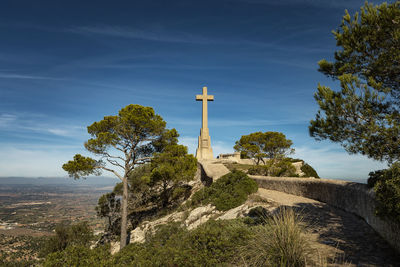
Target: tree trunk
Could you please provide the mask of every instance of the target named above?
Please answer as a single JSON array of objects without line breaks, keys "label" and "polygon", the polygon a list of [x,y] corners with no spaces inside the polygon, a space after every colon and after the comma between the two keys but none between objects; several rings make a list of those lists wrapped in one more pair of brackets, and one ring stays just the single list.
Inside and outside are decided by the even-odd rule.
[{"label": "tree trunk", "polygon": [[127,244],[127,217],[128,213],[127,209],[128,205],[128,184],[127,177],[124,177],[123,180],[123,191],[122,206],[121,225],[121,232],[120,249],[124,248]]}]

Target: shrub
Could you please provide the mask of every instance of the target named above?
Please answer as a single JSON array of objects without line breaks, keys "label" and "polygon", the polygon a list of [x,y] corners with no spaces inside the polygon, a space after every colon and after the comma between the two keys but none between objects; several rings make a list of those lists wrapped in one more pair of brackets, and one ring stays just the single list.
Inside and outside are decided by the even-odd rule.
[{"label": "shrub", "polygon": [[111,266],[111,261],[110,246],[103,246],[93,249],[88,248],[90,247],[79,245],[73,245],[68,247],[64,250],[52,253],[48,255],[43,263],[43,267],[47,267],[80,266]]},{"label": "shrub", "polygon": [[249,240],[246,245],[241,247],[240,250],[239,257],[243,259],[245,266],[305,266],[309,251],[309,245],[303,233],[303,230],[299,223],[299,219],[291,209],[281,209],[276,215],[271,218],[266,220],[264,224],[253,227],[254,234],[253,238]]},{"label": "shrub", "polygon": [[83,246],[88,247],[91,241],[94,237],[93,233],[89,226],[87,222],[82,222],[74,225],[68,226],[63,224],[57,225],[55,229],[56,235],[49,238],[44,244],[43,248],[40,252],[39,256],[44,257],[51,253],[64,250],[69,246]]},{"label": "shrub", "polygon": [[131,244],[115,255],[114,264],[120,266],[130,266],[134,264],[136,266],[213,266],[231,263],[234,259],[237,251],[237,247],[245,244],[252,236],[250,228],[238,220],[227,221],[221,220],[215,221],[211,220],[206,223],[191,231],[187,231],[176,223],[161,226],[156,233],[148,237],[144,244]]},{"label": "shrub", "polygon": [[269,167],[265,165],[257,165],[250,167],[248,170],[248,174],[253,175],[257,175],[266,176],[268,175],[268,171]]},{"label": "shrub", "polygon": [[296,172],[295,168],[290,160],[285,158],[273,163],[269,169],[269,174],[270,176],[279,177],[296,177],[295,170]]},{"label": "shrub", "polygon": [[249,225],[257,225],[262,224],[266,222],[269,217],[270,219],[272,215],[271,214],[268,210],[261,206],[257,206],[249,210],[247,217],[244,218],[244,223],[248,224]]},{"label": "shrub", "polygon": [[303,177],[309,177],[320,178],[314,168],[309,165],[309,164],[306,163],[301,166],[301,171],[304,173]]},{"label": "shrub", "polygon": [[283,177],[297,177],[296,170],[292,163],[292,160],[288,158],[283,158],[285,159],[276,160],[272,160],[268,161],[265,165],[259,165],[253,166],[249,168],[248,173],[251,175],[260,175],[264,176]]},{"label": "shrub", "polygon": [[367,184],[369,188],[373,188],[377,182],[378,180],[382,180],[385,179],[385,171],[387,170],[376,170],[378,171],[371,172],[369,173],[369,177],[367,181]]},{"label": "shrub", "polygon": [[242,171],[234,170],[220,178],[209,187],[205,187],[200,190],[193,195],[191,202],[193,206],[200,204],[211,204],[215,205],[218,210],[225,211],[236,207],[244,203],[247,199],[248,195],[257,191],[258,187],[255,181],[250,178]]},{"label": "shrub", "polygon": [[[384,218],[388,218],[400,225],[400,163],[396,162],[388,170],[384,170],[380,173],[375,172],[372,179],[376,179],[374,187],[376,194],[377,205],[376,209],[376,213],[379,217]],[[372,184],[373,180],[368,182]]]}]

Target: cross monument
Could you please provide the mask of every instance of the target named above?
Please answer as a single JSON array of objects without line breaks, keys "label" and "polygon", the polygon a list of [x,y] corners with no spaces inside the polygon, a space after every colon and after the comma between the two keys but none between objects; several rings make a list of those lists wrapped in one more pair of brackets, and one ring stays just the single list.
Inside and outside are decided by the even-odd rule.
[{"label": "cross monument", "polygon": [[209,133],[208,124],[208,115],[207,102],[209,101],[213,101],[215,96],[211,95],[207,95],[207,87],[203,87],[203,94],[201,95],[196,95],[196,101],[202,101],[202,126],[200,131],[200,135],[198,141],[198,147],[196,151],[196,158],[199,160],[209,159],[213,159],[213,154],[211,146],[211,142]]}]

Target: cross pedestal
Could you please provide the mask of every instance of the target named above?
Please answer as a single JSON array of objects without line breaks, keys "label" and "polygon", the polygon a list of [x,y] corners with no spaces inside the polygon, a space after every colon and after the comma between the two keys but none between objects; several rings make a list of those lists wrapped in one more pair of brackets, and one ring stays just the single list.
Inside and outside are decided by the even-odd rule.
[{"label": "cross pedestal", "polygon": [[200,131],[200,135],[198,141],[198,146],[196,152],[196,158],[199,160],[209,159],[213,159],[213,154],[211,146],[211,142],[209,133],[208,124],[208,115],[207,102],[209,101],[213,101],[215,96],[211,95],[207,95],[207,87],[203,87],[203,94],[201,95],[196,95],[196,101],[202,101],[202,127]]}]

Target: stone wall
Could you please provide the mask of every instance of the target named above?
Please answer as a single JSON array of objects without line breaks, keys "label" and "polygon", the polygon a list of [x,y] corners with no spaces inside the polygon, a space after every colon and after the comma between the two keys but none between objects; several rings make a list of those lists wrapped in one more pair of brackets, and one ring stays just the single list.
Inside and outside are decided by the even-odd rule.
[{"label": "stone wall", "polygon": [[320,201],[352,213],[361,217],[377,232],[400,253],[400,227],[392,222],[378,218],[374,214],[376,202],[373,190],[368,189],[366,185],[358,183],[337,180],[302,178],[265,177],[261,176],[250,176],[258,183],[259,187],[272,190],[275,190]]}]

